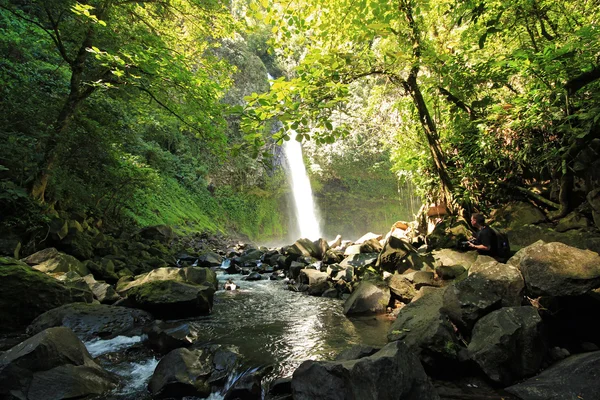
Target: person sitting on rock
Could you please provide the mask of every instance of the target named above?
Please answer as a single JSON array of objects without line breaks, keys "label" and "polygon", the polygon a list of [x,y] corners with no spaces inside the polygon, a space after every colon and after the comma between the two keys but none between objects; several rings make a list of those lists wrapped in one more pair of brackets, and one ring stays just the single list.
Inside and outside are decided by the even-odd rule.
[{"label": "person sitting on rock", "polygon": [[235,290],[237,289],[237,285],[230,279],[228,279],[225,284],[224,287],[225,290]]},{"label": "person sitting on rock", "polygon": [[477,250],[479,254],[486,255],[494,257],[497,253],[497,240],[495,232],[486,224],[485,217],[479,213],[474,213],[471,217],[471,224],[476,230],[474,238],[468,242],[468,248]]}]

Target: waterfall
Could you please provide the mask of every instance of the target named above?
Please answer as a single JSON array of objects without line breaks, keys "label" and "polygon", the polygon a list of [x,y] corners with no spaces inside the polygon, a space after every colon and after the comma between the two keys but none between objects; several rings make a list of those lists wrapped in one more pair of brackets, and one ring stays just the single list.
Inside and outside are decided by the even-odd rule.
[{"label": "waterfall", "polygon": [[287,169],[292,189],[295,206],[295,214],[298,225],[300,236],[312,240],[316,240],[322,237],[320,228],[316,214],[316,209],[309,180],[303,160],[301,144],[293,138],[293,134],[292,139],[284,143],[283,147],[287,162]]}]

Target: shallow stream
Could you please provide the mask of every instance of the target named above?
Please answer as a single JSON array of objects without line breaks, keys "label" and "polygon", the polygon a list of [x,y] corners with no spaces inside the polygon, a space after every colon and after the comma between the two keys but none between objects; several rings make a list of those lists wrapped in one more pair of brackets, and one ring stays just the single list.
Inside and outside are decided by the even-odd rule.
[{"label": "shallow stream", "polygon": [[[221,288],[225,280],[232,279],[241,289],[234,291],[218,290],[215,295],[212,315],[188,320],[189,323],[197,327],[202,341],[230,346],[242,356],[245,368],[271,365],[275,369],[265,378],[266,382],[279,377],[288,377],[304,361],[309,359],[322,360],[332,360],[339,352],[357,344],[383,346],[386,342],[386,336],[390,323],[385,317],[371,317],[348,318],[342,314],[343,301],[309,296],[305,294],[289,291],[282,281],[269,281],[267,274],[261,281],[243,281],[242,276],[218,274]],[[126,384],[119,392],[106,398],[114,400],[149,399],[146,386],[158,362],[156,358],[143,351],[136,353],[135,349],[143,341],[144,337],[135,337],[85,343],[93,356],[103,356],[99,359],[105,368],[121,375]],[[133,357],[110,357],[110,353],[118,353],[133,352]],[[210,399],[222,399],[221,393],[214,393]],[[110,359],[117,360],[115,364],[110,363]]]}]

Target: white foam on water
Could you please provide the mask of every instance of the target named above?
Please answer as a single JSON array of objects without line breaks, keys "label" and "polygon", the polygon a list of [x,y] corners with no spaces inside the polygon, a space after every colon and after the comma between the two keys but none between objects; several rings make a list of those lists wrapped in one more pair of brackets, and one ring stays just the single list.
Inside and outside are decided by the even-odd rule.
[{"label": "white foam on water", "polygon": [[84,343],[88,351],[94,358],[104,354],[119,351],[130,347],[145,340],[145,336],[135,336],[131,337],[123,336],[118,336],[112,339],[104,340],[100,339],[87,342]]}]

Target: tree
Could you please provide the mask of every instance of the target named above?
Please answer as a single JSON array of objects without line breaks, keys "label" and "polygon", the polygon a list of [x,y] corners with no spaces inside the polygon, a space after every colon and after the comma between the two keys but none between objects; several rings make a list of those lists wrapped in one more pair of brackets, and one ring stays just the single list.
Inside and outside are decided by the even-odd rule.
[{"label": "tree", "polygon": [[220,108],[218,101],[228,83],[226,64],[209,55],[207,50],[218,43],[214,40],[231,34],[234,26],[229,11],[221,1],[176,0],[167,2],[159,0],[131,1],[96,0],[85,3],[68,0],[33,1],[21,0],[15,1],[1,0],[0,7],[17,18],[29,23],[51,39],[69,77],[68,89],[63,95],[62,105],[39,149],[42,154],[38,175],[31,187],[32,196],[43,203],[49,180],[57,166],[59,150],[71,122],[83,103],[96,92],[115,88],[134,89],[162,107],[199,135],[222,141],[223,120],[219,118]]}]

